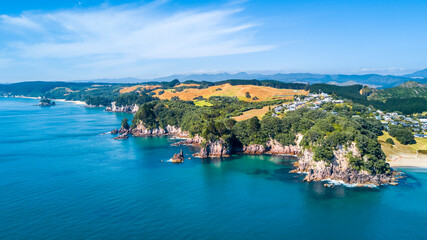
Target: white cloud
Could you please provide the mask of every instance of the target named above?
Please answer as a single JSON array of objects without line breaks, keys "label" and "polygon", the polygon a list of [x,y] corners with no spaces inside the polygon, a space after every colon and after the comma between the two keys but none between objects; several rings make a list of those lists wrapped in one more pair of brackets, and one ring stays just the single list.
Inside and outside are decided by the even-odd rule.
[{"label": "white cloud", "polygon": [[[243,10],[234,8],[183,11],[171,13],[163,10],[162,1],[144,5],[101,6],[96,8],[86,9],[77,8],[51,12],[26,12],[16,17],[4,15],[0,16],[0,44],[2,36],[19,31],[20,34],[9,38],[2,51],[21,58],[40,59],[57,59],[91,61],[90,64],[119,62],[126,63],[152,59],[173,59],[218,56],[266,51],[275,47],[268,45],[261,45],[254,43],[252,38],[253,30],[257,25],[253,23],[239,21],[238,14]],[[22,33],[28,34],[23,38]]]}]

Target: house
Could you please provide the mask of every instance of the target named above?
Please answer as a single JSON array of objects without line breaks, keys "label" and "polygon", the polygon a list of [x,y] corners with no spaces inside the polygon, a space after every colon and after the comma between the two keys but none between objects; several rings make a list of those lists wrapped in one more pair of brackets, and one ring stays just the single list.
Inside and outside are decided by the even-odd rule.
[{"label": "house", "polygon": [[427,138],[427,135],[423,134],[414,134],[414,137],[421,138]]}]

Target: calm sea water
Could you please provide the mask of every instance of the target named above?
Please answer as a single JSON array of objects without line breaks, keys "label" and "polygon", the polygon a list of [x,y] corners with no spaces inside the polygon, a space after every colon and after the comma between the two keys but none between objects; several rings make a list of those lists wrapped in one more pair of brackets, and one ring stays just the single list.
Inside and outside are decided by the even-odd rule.
[{"label": "calm sea water", "polygon": [[290,158],[262,156],[237,156],[222,161],[216,160],[207,161],[193,158],[177,165],[165,161],[182,148],[187,155],[195,150],[187,147],[171,147],[172,140],[164,137],[154,138],[131,138],[125,141],[114,141],[111,135],[99,135],[119,126],[122,118],[130,115],[105,112],[101,109],[84,107],[70,103],[58,102],[57,106],[44,108],[36,106],[37,100],[0,98],[0,239],[300,239],[427,239],[427,173],[423,170],[405,170],[409,176],[404,184],[376,189],[343,187],[325,188],[322,183],[301,183],[301,176],[288,173],[292,168]]}]

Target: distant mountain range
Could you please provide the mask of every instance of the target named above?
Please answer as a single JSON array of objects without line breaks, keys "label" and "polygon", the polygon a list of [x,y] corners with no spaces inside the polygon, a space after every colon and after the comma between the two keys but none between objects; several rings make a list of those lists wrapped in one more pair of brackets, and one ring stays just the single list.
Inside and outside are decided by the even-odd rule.
[{"label": "distant mountain range", "polygon": [[[118,83],[131,83],[157,81],[170,81],[176,79],[180,80],[182,82],[189,80],[214,82],[232,79],[239,79],[246,80],[250,79],[265,80],[275,80],[285,82],[293,83],[297,82],[302,83],[325,83],[343,86],[358,84],[366,85],[377,88],[388,88],[398,86],[408,81],[412,81],[414,80],[420,83],[427,83],[427,69],[425,69],[414,73],[402,76],[372,74],[358,75],[330,74],[295,73],[283,74],[285,73],[269,74],[262,74],[241,72],[233,74],[227,73],[205,74],[191,74],[173,75],[151,79],[126,78],[118,79],[101,79],[89,80],[89,82]],[[88,82],[88,80],[83,80],[77,82]]]},{"label": "distant mountain range", "polygon": [[416,78],[427,78],[427,68],[413,73],[411,74],[405,75],[405,77]]}]

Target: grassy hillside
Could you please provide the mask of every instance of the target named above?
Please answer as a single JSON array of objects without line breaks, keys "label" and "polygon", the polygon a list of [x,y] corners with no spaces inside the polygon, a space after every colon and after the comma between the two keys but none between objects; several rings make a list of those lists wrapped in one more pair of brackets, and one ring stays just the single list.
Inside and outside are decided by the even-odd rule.
[{"label": "grassy hillside", "polygon": [[[381,144],[382,149],[386,155],[391,161],[399,156],[410,156],[427,157],[427,138],[415,138],[415,139],[417,143],[416,144],[406,145],[400,144],[396,139],[392,137],[386,132],[384,132],[384,135],[378,137],[378,139]],[[386,139],[388,139],[389,138],[393,139],[393,140],[395,144],[393,146],[392,144],[386,143]]]},{"label": "grassy hillside", "polygon": [[232,85],[228,83],[220,85],[201,89],[195,88],[189,88],[179,91],[172,89],[164,90],[158,89],[152,92],[157,93],[153,96],[159,97],[161,99],[171,99],[174,97],[179,97],[180,100],[190,101],[198,97],[208,98],[214,96],[236,97],[241,100],[248,101],[269,101],[281,99],[293,99],[293,95],[307,95],[308,91],[303,90],[285,89],[280,89],[269,87],[264,86],[244,85]]}]

